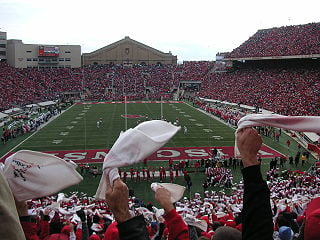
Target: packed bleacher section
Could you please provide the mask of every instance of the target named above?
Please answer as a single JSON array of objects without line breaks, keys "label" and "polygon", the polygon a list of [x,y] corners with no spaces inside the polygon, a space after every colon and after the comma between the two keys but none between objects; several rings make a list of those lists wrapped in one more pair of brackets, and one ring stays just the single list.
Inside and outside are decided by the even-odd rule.
[{"label": "packed bleacher section", "polygon": [[[94,101],[103,101],[107,100],[122,101],[126,95],[128,100],[149,100],[172,99],[181,82],[186,81],[201,82],[201,89],[197,96],[255,106],[274,112],[287,115],[319,115],[320,73],[319,68],[318,60],[307,59],[294,62],[286,59],[281,63],[281,67],[276,66],[280,60],[269,60],[274,63],[263,61],[251,61],[251,64],[246,62],[247,67],[234,67],[230,72],[218,73],[214,72],[213,62],[204,61],[187,61],[176,66],[170,65],[135,65],[131,67],[120,65],[95,65],[77,69],[15,69],[4,63],[0,62],[0,112],[17,106],[21,107],[27,104],[61,98],[69,93],[73,93],[83,100]],[[232,58],[254,56],[278,56],[305,55],[319,53],[320,45],[320,23],[310,23],[310,24],[291,26],[261,30],[227,56]]]},{"label": "packed bleacher section", "polygon": [[82,90],[81,79],[79,75],[75,75],[67,69],[45,69],[41,70],[29,69],[19,69],[13,68],[4,63],[0,63],[0,109],[3,110],[9,109],[15,106],[23,106],[30,103],[36,103],[53,99],[57,99],[62,92],[69,92],[80,91]]},{"label": "packed bleacher section", "polygon": [[210,73],[203,82],[202,90],[198,95],[203,97],[236,103],[240,103],[252,106],[257,106],[264,109],[281,114],[288,115],[320,115],[319,100],[319,89],[320,85],[319,81],[320,75],[320,71],[317,69],[295,68],[297,69],[248,69],[240,69],[233,72],[222,73],[218,74],[214,73]]},{"label": "packed bleacher section", "polygon": [[189,80],[203,82],[198,96],[255,106],[286,115],[319,115],[319,84],[320,73],[317,68],[272,68],[256,69],[252,68],[240,69],[233,72],[220,73],[208,72],[210,68],[209,62],[188,62],[180,66],[139,66],[131,68],[126,68],[122,66],[94,66],[81,69],[29,69],[21,70],[12,68],[1,62],[0,69],[0,109],[4,110],[14,107],[58,98],[64,92],[80,92],[84,89],[86,100],[96,101],[101,100],[123,100],[125,94],[128,100],[144,100],[148,95],[148,99],[172,99],[174,89],[177,89],[179,82]]},{"label": "packed bleacher section", "polygon": [[288,26],[277,28],[265,29],[257,31],[255,34],[237,48],[230,53],[226,55],[226,58],[235,58],[258,57],[281,56],[306,55],[316,54],[320,54],[320,43],[319,39],[320,33],[320,23],[309,23],[311,24]]},{"label": "packed bleacher section", "polygon": [[23,106],[27,104],[50,100],[58,98],[62,93],[83,92],[86,96],[86,100],[122,100],[126,94],[128,100],[140,100],[145,99],[148,94],[148,99],[171,99],[173,90],[177,87],[180,80],[201,80],[202,73],[208,71],[209,62],[190,62],[177,67],[172,65],[160,66],[155,65],[151,66],[146,66],[138,65],[129,68],[122,65],[116,65],[90,66],[83,69],[16,69],[9,66],[4,63],[0,63],[0,110],[5,110],[17,106]]},{"label": "packed bleacher section", "polygon": [[[55,196],[51,196],[28,201],[28,211],[30,216],[35,219],[34,223],[23,225],[24,230],[29,239],[39,239],[34,236],[44,239],[50,235],[54,234],[69,237],[65,239],[71,239],[70,234],[74,234],[75,239],[119,239],[118,232],[112,211],[104,201],[100,201],[83,193],[73,192],[67,196],[61,193]],[[242,222],[241,213],[243,205],[243,183],[233,185],[233,194],[229,195],[222,191],[205,191],[203,196],[197,192],[190,198],[185,197],[176,203],[176,210],[184,219],[189,228],[190,239],[197,239],[201,236],[206,237],[202,239],[211,239],[219,227],[226,226],[242,231]],[[320,175],[319,169],[314,169],[309,173],[298,171],[281,171],[275,169],[267,172],[268,185],[271,192],[272,211],[274,223],[274,239],[279,239],[279,235],[283,234],[278,230],[284,226],[290,228],[296,237],[299,232],[299,228],[303,223],[304,217],[304,212],[310,200],[314,198],[320,191],[319,179]],[[141,199],[130,195],[129,200],[130,211],[132,216],[142,214],[145,219],[150,239],[160,235],[160,239],[167,239],[170,229],[168,230],[168,222],[159,217],[164,213],[150,202],[146,203]],[[222,167],[214,169],[220,172],[227,172],[228,169]],[[88,228],[88,238],[83,238],[84,232],[84,228]],[[159,233],[160,226],[163,230]]]}]

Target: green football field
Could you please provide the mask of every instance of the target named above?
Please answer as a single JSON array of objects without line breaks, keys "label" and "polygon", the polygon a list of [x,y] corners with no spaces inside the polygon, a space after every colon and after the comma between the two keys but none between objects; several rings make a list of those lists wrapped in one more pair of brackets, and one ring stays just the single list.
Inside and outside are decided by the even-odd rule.
[{"label": "green football field", "polygon": [[[125,114],[125,109],[124,104],[93,104],[75,105],[21,145],[15,150],[24,149],[28,149],[38,151],[61,150],[97,149],[110,148],[118,137],[120,132],[125,130],[126,125],[125,120],[127,119],[127,128],[131,128],[136,126],[138,121],[142,121],[161,118],[161,103],[127,103],[127,115],[139,115],[144,116],[139,118],[125,118],[121,116]],[[168,122],[173,122],[178,118],[181,126],[187,126],[188,130],[188,134],[184,134],[181,130],[166,146],[174,147],[201,146],[232,146],[234,141],[234,130],[200,112],[196,109],[184,103],[178,103],[174,104],[162,104],[162,110],[163,116]],[[101,118],[103,122],[98,129],[96,122]],[[223,139],[216,140],[217,136],[223,136]]]},{"label": "green football field", "polygon": [[[61,115],[17,146],[13,151],[17,151],[23,149],[38,151],[54,151],[110,149],[118,137],[121,131],[125,131],[126,128],[133,128],[140,122],[153,119],[160,119],[162,115],[167,121],[172,122],[179,120],[179,125],[187,127],[188,131],[186,135],[181,129],[165,146],[174,148],[185,147],[207,147],[234,146],[234,129],[218,121],[186,103],[128,103],[126,112],[131,118],[124,118],[125,110],[125,105],[122,103],[114,103],[112,104],[78,104],[74,105]],[[93,196],[97,188],[100,177],[94,178],[91,174],[86,174],[83,181],[78,185],[67,189],[64,192],[75,191],[82,191]],[[138,183],[128,180],[127,185],[134,190],[136,196],[146,201],[153,201],[153,196],[150,187],[150,182],[143,181]],[[289,150],[285,144],[288,138],[288,135],[282,134],[279,143],[268,138],[264,138],[264,143],[282,153],[289,155],[293,155],[298,151],[294,142]],[[203,193],[202,184],[205,178],[204,174],[200,168],[200,172],[191,173],[193,184],[191,195],[195,192]],[[168,167],[167,161],[148,161],[147,165],[156,167],[163,166]],[[238,182],[241,178],[240,169],[233,170],[234,182]],[[262,164],[264,172],[268,169],[269,161],[264,159]],[[176,181],[177,184],[185,185],[183,178],[179,177]],[[133,166],[137,168],[145,167],[143,163]],[[101,119],[103,123],[97,128],[97,121]],[[97,163],[100,170],[101,170],[102,163]],[[310,165],[309,163],[302,169],[307,169]],[[192,171],[195,169],[191,168],[188,170]],[[220,189],[213,188],[215,191]]]}]

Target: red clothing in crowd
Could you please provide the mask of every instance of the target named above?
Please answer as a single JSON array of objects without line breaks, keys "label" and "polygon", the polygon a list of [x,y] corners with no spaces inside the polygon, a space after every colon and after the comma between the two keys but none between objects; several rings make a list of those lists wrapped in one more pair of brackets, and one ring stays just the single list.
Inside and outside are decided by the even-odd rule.
[{"label": "red clothing in crowd", "polygon": [[177,213],[175,209],[173,209],[168,213],[164,215],[165,222],[169,232],[169,235],[168,240],[189,240],[189,234],[188,227],[183,220],[181,216]]}]

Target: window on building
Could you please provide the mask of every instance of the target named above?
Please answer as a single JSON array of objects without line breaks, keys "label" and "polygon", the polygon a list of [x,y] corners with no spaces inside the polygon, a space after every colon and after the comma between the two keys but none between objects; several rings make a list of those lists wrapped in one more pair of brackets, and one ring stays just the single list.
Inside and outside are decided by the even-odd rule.
[{"label": "window on building", "polygon": [[65,61],[64,60],[64,58],[59,58],[59,62]]},{"label": "window on building", "polygon": [[6,48],[6,44],[0,44],[0,48]]},{"label": "window on building", "polygon": [[44,62],[44,59],[43,58],[39,58],[39,62]]},{"label": "window on building", "polygon": [[56,58],[54,58],[50,61],[55,62],[57,62],[58,59]]},{"label": "window on building", "polygon": [[5,56],[6,56],[6,52],[4,51],[0,51],[0,55]]},{"label": "window on building", "polygon": [[64,52],[66,53],[70,53],[72,52],[68,50],[66,51]]},{"label": "window on building", "polygon": [[33,58],[33,61],[38,61],[38,58]]},{"label": "window on building", "polygon": [[30,50],[25,51],[28,53],[32,53],[32,51]]},{"label": "window on building", "polygon": [[32,59],[31,58],[27,58],[27,61],[32,61]]},{"label": "window on building", "polygon": [[65,68],[71,68],[71,65],[65,65]]},{"label": "window on building", "polygon": [[65,61],[71,61],[71,58],[65,58]]}]

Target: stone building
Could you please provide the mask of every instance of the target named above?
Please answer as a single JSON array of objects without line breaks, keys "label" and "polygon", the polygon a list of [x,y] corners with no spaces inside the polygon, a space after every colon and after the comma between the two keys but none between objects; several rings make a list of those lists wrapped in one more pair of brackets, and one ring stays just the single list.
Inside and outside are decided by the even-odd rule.
[{"label": "stone building", "polygon": [[147,65],[158,64],[165,65],[170,64],[177,65],[177,56],[173,56],[171,52],[165,53],[139,42],[132,39],[126,36],[125,38],[90,53],[84,53],[82,56],[82,61],[83,65],[108,64],[123,64],[127,65],[138,64],[149,64]]}]

